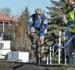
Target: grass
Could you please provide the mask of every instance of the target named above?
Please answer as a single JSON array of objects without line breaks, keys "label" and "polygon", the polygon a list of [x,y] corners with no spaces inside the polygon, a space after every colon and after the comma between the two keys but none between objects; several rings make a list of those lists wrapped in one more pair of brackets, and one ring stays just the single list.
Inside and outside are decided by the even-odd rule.
[{"label": "grass", "polygon": [[68,68],[66,69],[68,70],[75,70],[75,67],[70,67]]},{"label": "grass", "polygon": [[54,65],[55,64],[49,65],[43,65],[29,64],[19,63],[13,62],[15,63],[12,62],[0,61],[0,70],[75,70],[75,66],[65,65],[61,64],[61,65],[56,64]]}]

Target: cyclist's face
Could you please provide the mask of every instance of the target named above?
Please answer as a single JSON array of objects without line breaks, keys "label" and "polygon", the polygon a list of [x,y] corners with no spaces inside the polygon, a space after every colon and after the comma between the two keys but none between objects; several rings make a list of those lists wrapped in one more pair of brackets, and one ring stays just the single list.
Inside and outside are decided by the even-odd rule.
[{"label": "cyclist's face", "polygon": [[41,14],[36,14],[36,16],[39,20],[41,18]]},{"label": "cyclist's face", "polygon": [[75,4],[75,0],[68,0],[68,3],[72,5],[73,4]]}]

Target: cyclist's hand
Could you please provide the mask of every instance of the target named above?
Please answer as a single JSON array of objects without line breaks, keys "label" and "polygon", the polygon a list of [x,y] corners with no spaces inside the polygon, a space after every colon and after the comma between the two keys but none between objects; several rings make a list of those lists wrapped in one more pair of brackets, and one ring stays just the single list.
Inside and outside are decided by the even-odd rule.
[{"label": "cyclist's hand", "polygon": [[44,33],[47,33],[47,29],[46,30],[45,28]]},{"label": "cyclist's hand", "polygon": [[66,15],[63,15],[63,21],[66,25],[68,21],[68,19],[67,21]]},{"label": "cyclist's hand", "polygon": [[29,35],[30,33],[28,30],[27,34]]}]

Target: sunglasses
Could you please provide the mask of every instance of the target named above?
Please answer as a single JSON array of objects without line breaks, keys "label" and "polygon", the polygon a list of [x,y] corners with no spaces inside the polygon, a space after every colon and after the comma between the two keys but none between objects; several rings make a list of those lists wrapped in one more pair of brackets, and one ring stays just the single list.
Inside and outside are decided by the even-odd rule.
[{"label": "sunglasses", "polygon": [[42,15],[40,14],[35,14],[38,15]]}]

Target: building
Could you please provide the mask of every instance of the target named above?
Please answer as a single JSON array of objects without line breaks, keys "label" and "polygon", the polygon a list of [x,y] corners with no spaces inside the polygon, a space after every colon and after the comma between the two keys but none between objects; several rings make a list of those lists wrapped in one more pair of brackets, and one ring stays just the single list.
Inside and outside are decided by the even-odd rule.
[{"label": "building", "polygon": [[[0,36],[1,36],[1,33],[3,35],[3,38],[4,40],[12,40],[12,39],[15,39],[15,31],[16,31],[16,27],[18,25],[19,22],[19,20],[15,18],[4,15],[6,15],[0,14]],[[3,34],[2,33],[3,33]]]},{"label": "building", "polygon": [[15,18],[11,17],[1,14],[0,15],[0,59],[4,59],[7,54],[7,53],[11,51],[11,46],[14,46],[10,44],[12,43],[13,45],[15,40],[16,36],[15,38],[16,34],[16,30],[19,23],[19,20]]}]

